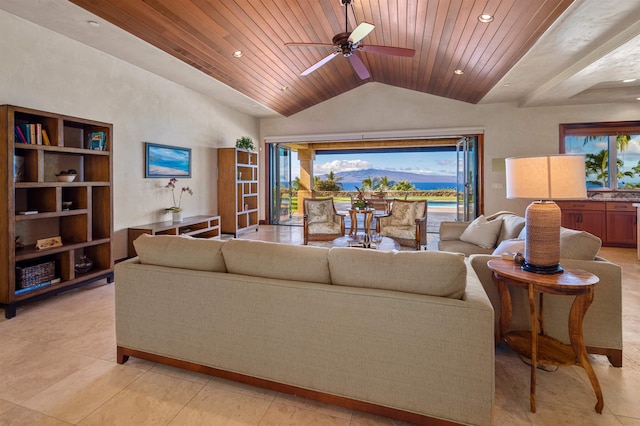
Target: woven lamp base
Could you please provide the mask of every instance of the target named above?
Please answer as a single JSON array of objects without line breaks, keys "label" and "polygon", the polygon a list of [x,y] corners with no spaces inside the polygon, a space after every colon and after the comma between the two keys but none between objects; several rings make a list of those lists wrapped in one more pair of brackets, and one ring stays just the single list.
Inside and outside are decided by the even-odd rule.
[{"label": "woven lamp base", "polygon": [[526,214],[526,222],[525,253],[524,251],[525,262],[522,269],[532,272],[542,274],[552,274],[559,273],[563,271],[559,264],[560,256],[560,243],[561,209],[552,201],[537,201],[532,203],[527,207]]}]

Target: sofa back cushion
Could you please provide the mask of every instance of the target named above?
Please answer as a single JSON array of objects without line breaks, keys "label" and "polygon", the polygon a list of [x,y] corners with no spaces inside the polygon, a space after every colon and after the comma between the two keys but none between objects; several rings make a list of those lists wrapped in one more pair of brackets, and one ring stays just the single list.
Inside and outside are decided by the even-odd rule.
[{"label": "sofa back cushion", "polygon": [[601,239],[594,235],[587,232],[565,228],[561,228],[560,233],[560,254],[562,258],[585,260],[593,260],[597,255],[601,247],[602,243]]},{"label": "sofa back cushion", "polygon": [[457,253],[417,251],[418,252],[398,251],[384,252],[375,250],[351,248],[331,248],[328,256],[332,282],[335,285],[372,288],[405,292],[460,299],[465,292],[467,271],[463,254]]},{"label": "sofa back cushion", "polygon": [[225,262],[220,249],[225,243],[219,240],[161,235],[152,236],[144,233],[133,242],[135,249],[142,264],[146,264],[214,272],[226,272]]},{"label": "sofa back cushion", "polygon": [[234,239],[226,242],[222,249],[228,273],[287,280],[331,284],[327,256],[329,249],[323,247],[301,246],[260,241]]},{"label": "sofa back cushion", "polygon": [[502,226],[497,241],[499,242],[504,240],[513,239],[517,238],[525,225],[525,218],[514,214],[506,214],[499,217],[502,219]]},{"label": "sofa back cushion", "polygon": [[[598,253],[602,243],[601,239],[587,232],[560,227],[560,257],[564,259],[589,260],[594,260]],[[526,230],[520,239],[513,239],[503,240],[493,252],[494,255],[500,255],[507,252],[516,253],[514,252],[524,253]]]}]

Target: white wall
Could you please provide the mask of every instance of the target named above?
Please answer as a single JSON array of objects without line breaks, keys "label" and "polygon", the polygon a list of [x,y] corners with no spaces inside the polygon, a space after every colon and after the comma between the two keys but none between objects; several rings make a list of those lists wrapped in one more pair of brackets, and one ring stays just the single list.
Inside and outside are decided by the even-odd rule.
[{"label": "white wall", "polygon": [[224,106],[214,100],[82,44],[0,10],[0,104],[11,104],[106,122],[113,123],[114,205],[114,227],[116,231],[115,259],[126,257],[126,227],[170,219],[163,209],[171,206],[170,191],[164,188],[168,179],[144,179],[144,141],[148,142],[191,147],[194,161],[192,179],[179,179],[179,184],[190,186],[195,194],[182,200],[186,215],[217,213],[217,158],[215,148],[234,145],[238,136],[247,135],[257,139],[259,127],[258,120]]},{"label": "white wall", "polygon": [[[478,127],[485,129],[484,162],[485,212],[490,213],[500,210],[509,210],[523,214],[528,202],[521,200],[506,200],[504,187],[505,177],[504,171],[492,171],[492,160],[515,156],[523,156],[559,153],[559,123],[635,120],[640,119],[640,104],[576,106],[537,108],[519,108],[511,104],[475,105],[376,83],[368,83],[360,87],[287,118],[263,119],[260,126],[261,140],[267,137],[356,132]],[[493,189],[491,184],[502,184],[501,188]],[[265,194],[265,187],[260,190]]]}]

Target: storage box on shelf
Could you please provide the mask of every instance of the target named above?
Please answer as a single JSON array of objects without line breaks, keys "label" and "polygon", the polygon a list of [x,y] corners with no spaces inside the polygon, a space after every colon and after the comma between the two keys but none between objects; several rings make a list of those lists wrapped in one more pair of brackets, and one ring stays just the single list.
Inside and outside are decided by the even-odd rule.
[{"label": "storage box on shelf", "polygon": [[237,235],[251,230],[258,230],[258,153],[236,148],[220,148],[218,152],[218,211],[221,217],[221,232]]},{"label": "storage box on shelf", "polygon": [[177,222],[169,221],[152,223],[128,228],[128,257],[133,257],[137,256],[133,241],[143,234],[158,235],[186,235],[198,238],[220,238],[220,216],[211,216],[202,215],[184,218],[182,222]]},{"label": "storage box on shelf", "polygon": [[[8,105],[0,106],[0,136],[4,145],[0,152],[0,160],[6,165],[15,165],[2,170],[7,197],[0,198],[0,259],[4,266],[0,268],[0,305],[4,308],[7,319],[15,316],[17,306],[28,301],[65,290],[103,278],[112,281],[114,264],[112,252],[113,225],[112,214],[112,124]],[[42,265],[53,265],[53,278],[50,272],[35,279],[30,275],[30,285],[24,287],[25,274]],[[60,236],[63,246],[41,249],[34,247],[37,240]],[[92,260],[93,267],[85,273],[76,272],[75,265],[83,255]],[[56,176],[62,172],[76,174],[72,182],[59,181]],[[102,144],[90,149],[91,138],[102,140]],[[26,139],[27,128],[31,135]]]}]

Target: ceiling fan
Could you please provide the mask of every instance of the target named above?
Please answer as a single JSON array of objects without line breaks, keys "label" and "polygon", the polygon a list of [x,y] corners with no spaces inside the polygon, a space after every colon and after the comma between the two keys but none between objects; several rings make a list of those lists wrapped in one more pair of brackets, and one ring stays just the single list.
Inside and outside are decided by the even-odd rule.
[{"label": "ceiling fan", "polygon": [[353,68],[360,78],[364,80],[370,77],[370,74],[362,60],[354,52],[359,51],[406,57],[413,57],[416,50],[397,47],[373,45],[362,45],[361,40],[366,36],[375,28],[372,24],[365,22],[360,23],[352,32],[348,32],[348,6],[351,5],[355,18],[355,11],[353,8],[353,0],[340,0],[345,9],[345,32],[337,34],[333,37],[331,44],[327,43],[315,43],[291,42],[284,44],[288,47],[331,47],[335,50],[326,57],[322,59],[301,73],[301,76],[306,76],[321,67],[335,57],[340,54],[348,58]]}]

